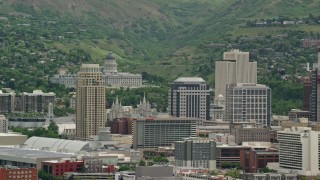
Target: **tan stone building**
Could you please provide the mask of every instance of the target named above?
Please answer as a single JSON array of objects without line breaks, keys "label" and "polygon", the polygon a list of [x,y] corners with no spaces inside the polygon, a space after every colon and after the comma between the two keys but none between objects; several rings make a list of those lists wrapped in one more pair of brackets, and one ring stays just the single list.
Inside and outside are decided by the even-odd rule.
[{"label": "tan stone building", "polygon": [[76,138],[79,139],[89,140],[92,135],[97,135],[100,128],[105,126],[106,113],[105,108],[105,90],[104,81],[102,78],[102,72],[101,72],[98,64],[83,64],[78,75],[77,83],[76,110]]},{"label": "tan stone building", "polygon": [[235,137],[235,142],[236,144],[240,144],[243,142],[258,142],[256,141],[265,142],[270,142],[270,129],[268,128],[263,127],[259,126],[249,126],[251,125],[245,126],[233,126],[233,125],[230,127],[231,133],[229,133]]},{"label": "tan stone building", "polygon": [[227,84],[236,83],[251,83],[256,84],[257,82],[257,62],[251,62],[249,59],[249,52],[242,52],[238,49],[234,49],[229,52],[224,52],[223,58],[224,59],[220,61],[216,61],[215,80],[215,96],[219,96],[220,94],[224,97],[226,97],[226,86]]}]

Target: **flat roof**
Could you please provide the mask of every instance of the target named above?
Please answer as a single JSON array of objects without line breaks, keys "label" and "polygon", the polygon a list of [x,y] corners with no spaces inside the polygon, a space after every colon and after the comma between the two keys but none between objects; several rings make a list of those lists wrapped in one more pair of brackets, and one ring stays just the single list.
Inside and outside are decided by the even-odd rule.
[{"label": "flat roof", "polygon": [[7,147],[0,147],[0,156],[4,157],[16,157],[32,159],[43,158],[67,158],[74,157],[74,154],[60,153],[55,152],[45,151],[30,149],[15,148]]},{"label": "flat roof", "polygon": [[16,133],[0,133],[0,137],[9,136],[21,136],[26,137],[26,135],[24,135]]},{"label": "flat roof", "polygon": [[196,83],[201,82],[205,82],[205,80],[204,80],[200,77],[181,77],[177,78],[174,82],[184,82],[182,83],[186,82],[190,83],[191,82],[198,82]]}]

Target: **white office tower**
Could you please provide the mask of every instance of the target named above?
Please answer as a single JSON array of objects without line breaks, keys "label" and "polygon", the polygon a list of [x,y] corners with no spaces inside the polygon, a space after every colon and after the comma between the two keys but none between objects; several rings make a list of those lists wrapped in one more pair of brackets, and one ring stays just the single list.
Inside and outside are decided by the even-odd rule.
[{"label": "white office tower", "polygon": [[281,169],[285,169],[292,173],[296,173],[300,175],[311,176],[317,176],[320,172],[319,155],[320,151],[319,147],[320,131],[313,131],[308,127],[292,127],[291,129],[287,129],[278,132],[279,150],[279,165]]},{"label": "white office tower", "polygon": [[226,103],[226,117],[227,121],[234,123],[255,122],[264,126],[270,126],[271,120],[271,90],[268,86],[259,84],[248,84],[238,83],[236,84],[231,84],[227,86]]},{"label": "white office tower", "polygon": [[224,52],[224,56],[222,61],[216,61],[215,74],[215,96],[221,95],[226,98],[226,86],[227,84],[236,83],[252,83],[256,84],[257,82],[257,62],[250,62],[249,57],[249,52],[242,52],[237,49],[234,49],[229,52]]}]

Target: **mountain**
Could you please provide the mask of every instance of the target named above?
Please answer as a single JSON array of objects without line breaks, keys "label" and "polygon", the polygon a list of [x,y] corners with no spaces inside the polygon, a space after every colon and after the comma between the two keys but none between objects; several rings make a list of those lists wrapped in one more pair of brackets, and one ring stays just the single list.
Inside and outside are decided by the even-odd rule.
[{"label": "mountain", "polygon": [[[320,2],[316,0],[133,0],[10,0],[0,0],[0,15],[9,17],[12,25],[31,23],[31,29],[35,28],[39,33],[33,35],[48,49],[56,49],[63,52],[67,55],[71,52],[80,50],[90,55],[89,61],[103,63],[103,57],[110,51],[117,55],[122,70],[137,72],[146,72],[163,76],[170,80],[180,75],[201,75],[212,82],[214,65],[214,61],[222,58],[222,52],[235,46],[235,41],[241,36],[255,36],[263,34],[280,34],[287,30],[291,31],[292,27],[274,27],[252,28],[245,26],[248,21],[286,17],[293,19],[307,17],[311,14],[316,17],[320,15],[318,9]],[[295,26],[294,30],[308,32],[311,30],[303,26]],[[223,48],[207,48],[207,44],[224,44]],[[64,65],[72,71],[75,67],[67,61]],[[311,26],[314,33],[320,32],[319,26]],[[207,68],[206,73],[201,72],[201,68]],[[56,39],[61,36],[68,40]],[[57,66],[51,70],[57,72]],[[17,26],[12,30],[21,28]]]}]

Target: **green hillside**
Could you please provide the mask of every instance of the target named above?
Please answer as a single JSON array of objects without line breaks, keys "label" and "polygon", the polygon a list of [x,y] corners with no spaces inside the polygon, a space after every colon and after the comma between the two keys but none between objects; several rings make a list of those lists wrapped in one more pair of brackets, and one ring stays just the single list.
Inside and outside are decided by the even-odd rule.
[{"label": "green hillside", "polygon": [[[214,82],[214,61],[222,58],[223,52],[233,48],[239,48],[244,51],[251,51],[252,59],[258,61],[260,81],[278,87],[279,81],[286,81],[290,86],[299,81],[296,77],[305,75],[304,63],[316,61],[315,48],[301,48],[301,39],[312,38],[316,39],[320,38],[320,1],[315,0],[150,0],[4,0],[0,0],[0,71],[5,73],[0,74],[0,87],[12,87],[21,91],[29,91],[34,88],[39,88],[45,90],[63,91],[63,87],[58,87],[51,84],[46,80],[63,66],[71,72],[76,72],[80,64],[85,62],[98,63],[102,64],[104,56],[110,51],[114,53],[118,60],[119,68],[123,71],[144,73],[163,77],[165,82],[170,81],[179,76],[200,76],[206,79],[212,86]],[[298,95],[302,85],[296,85],[293,94],[285,99],[282,96],[275,98],[285,104],[288,101],[299,101],[290,104],[300,104]],[[280,25],[275,23],[285,21],[300,21],[304,24]],[[260,22],[267,22],[271,24],[256,26]]]}]

